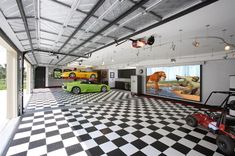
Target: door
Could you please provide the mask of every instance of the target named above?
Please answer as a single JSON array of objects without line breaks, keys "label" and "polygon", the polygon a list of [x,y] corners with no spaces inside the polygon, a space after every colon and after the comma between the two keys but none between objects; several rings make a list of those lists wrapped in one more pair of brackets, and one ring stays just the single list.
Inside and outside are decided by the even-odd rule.
[{"label": "door", "polygon": [[37,67],[35,70],[35,88],[45,88],[45,78],[46,68],[44,67]]}]

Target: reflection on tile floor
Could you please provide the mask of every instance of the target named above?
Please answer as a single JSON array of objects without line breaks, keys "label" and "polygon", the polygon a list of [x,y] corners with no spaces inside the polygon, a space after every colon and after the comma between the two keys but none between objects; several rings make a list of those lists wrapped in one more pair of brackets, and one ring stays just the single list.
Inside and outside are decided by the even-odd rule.
[{"label": "reflection on tile floor", "polygon": [[55,109],[47,111],[41,111],[27,114],[22,117],[22,120],[16,132],[8,150],[7,155],[46,155],[50,156],[61,155],[109,155],[113,156],[132,155],[143,155],[154,156],[158,155],[181,156],[185,155],[194,156],[205,155],[209,156],[218,155],[222,155],[218,150],[215,141],[215,136],[206,130],[199,128],[193,128],[186,125],[184,119],[187,115],[197,110],[190,106],[186,106],[171,103],[171,102],[140,97],[140,98],[131,99],[115,102],[86,106],[78,108],[60,109]]},{"label": "reflection on tile floor", "polygon": [[129,93],[131,92],[126,92],[118,90],[112,90],[108,92],[104,93],[87,93],[76,95],[66,92],[59,88],[53,88],[51,89],[36,89],[32,95],[27,107],[26,110],[27,111],[41,110],[46,109],[55,108],[67,106],[75,106],[85,104],[97,103],[98,102],[113,101],[126,99],[133,98],[133,96]]}]

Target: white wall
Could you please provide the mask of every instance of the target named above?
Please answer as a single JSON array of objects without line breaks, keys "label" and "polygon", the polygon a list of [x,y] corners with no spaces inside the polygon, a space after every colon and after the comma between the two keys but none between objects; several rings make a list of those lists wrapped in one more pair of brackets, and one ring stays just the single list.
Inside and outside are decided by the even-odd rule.
[{"label": "white wall", "polygon": [[[203,64],[202,75],[202,101],[204,102],[210,93],[210,92],[215,90],[218,91],[228,91],[230,87],[230,79],[229,75],[234,75],[235,73],[235,60],[229,59],[231,60],[226,60],[208,61],[204,66]],[[211,101],[209,101],[209,104],[216,105],[216,104],[222,102],[220,101],[224,99],[224,96],[213,96]]]},{"label": "white wall", "polygon": [[[235,75],[235,61],[234,59],[231,59],[227,60],[222,60],[208,61],[204,64],[202,66],[202,102],[200,103],[204,103],[211,91],[228,91],[229,89],[230,82],[229,75]],[[145,78],[146,72],[146,67],[138,67],[136,71],[137,74],[143,76],[142,81],[142,93],[145,94],[146,80],[146,76]],[[210,105],[217,105],[221,103],[222,100],[223,102],[224,96],[217,95],[219,96],[212,96],[211,100],[209,102]],[[143,69],[143,74],[138,74],[139,69]]]}]

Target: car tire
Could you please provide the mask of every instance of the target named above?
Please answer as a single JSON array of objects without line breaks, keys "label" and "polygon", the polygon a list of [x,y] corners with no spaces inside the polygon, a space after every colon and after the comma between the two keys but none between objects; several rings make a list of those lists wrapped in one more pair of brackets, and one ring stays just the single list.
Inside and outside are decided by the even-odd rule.
[{"label": "car tire", "polygon": [[74,94],[78,94],[81,93],[81,89],[78,87],[73,87],[72,90],[73,95]]},{"label": "car tire", "polygon": [[216,139],[216,143],[218,147],[224,154],[228,155],[232,155],[234,154],[234,150],[235,146],[234,142],[229,136],[223,135],[218,135]]},{"label": "car tire", "polygon": [[74,73],[70,73],[69,76],[69,78],[76,78],[76,74]]},{"label": "car tire", "polygon": [[191,115],[188,115],[185,120],[187,124],[188,125],[192,127],[196,127],[198,124],[197,119]]},{"label": "car tire", "polygon": [[101,92],[107,92],[107,87],[106,86],[102,86],[101,88]]},{"label": "car tire", "polygon": [[97,77],[95,76],[97,75],[94,74],[90,75],[90,77],[91,79],[95,79]]}]

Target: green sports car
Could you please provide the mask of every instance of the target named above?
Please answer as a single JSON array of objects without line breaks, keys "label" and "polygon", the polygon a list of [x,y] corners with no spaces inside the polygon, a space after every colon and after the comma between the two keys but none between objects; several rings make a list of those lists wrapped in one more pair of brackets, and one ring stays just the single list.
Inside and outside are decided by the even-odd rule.
[{"label": "green sports car", "polygon": [[66,91],[71,92],[75,94],[83,93],[88,92],[106,92],[110,90],[110,87],[108,85],[104,84],[99,84],[95,82],[91,81],[75,81],[71,82],[63,83],[62,89]]}]

